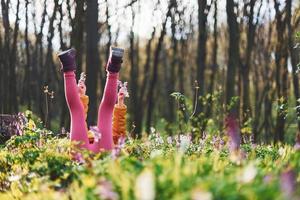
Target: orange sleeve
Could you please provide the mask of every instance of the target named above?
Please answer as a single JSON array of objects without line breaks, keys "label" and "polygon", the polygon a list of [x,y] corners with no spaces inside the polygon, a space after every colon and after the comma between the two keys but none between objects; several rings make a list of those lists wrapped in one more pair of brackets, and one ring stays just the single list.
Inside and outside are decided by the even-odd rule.
[{"label": "orange sleeve", "polygon": [[114,143],[117,144],[120,137],[125,137],[126,135],[126,118],[127,108],[125,105],[121,106],[120,107],[117,103],[114,108],[113,117],[113,122],[112,126],[113,136]]}]

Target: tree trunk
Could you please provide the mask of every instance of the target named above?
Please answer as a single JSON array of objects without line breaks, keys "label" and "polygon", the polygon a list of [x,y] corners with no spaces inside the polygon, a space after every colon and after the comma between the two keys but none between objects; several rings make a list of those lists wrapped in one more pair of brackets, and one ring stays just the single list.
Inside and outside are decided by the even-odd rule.
[{"label": "tree trunk", "polygon": [[288,35],[288,47],[290,55],[292,67],[292,77],[294,90],[293,90],[296,102],[296,112],[297,120],[298,132],[300,132],[300,106],[299,97],[300,99],[299,90],[299,77],[297,71],[297,65],[299,62],[299,50],[294,48],[295,45],[294,40],[294,32],[293,30],[291,16],[292,18],[292,0],[287,0],[286,3],[286,8]]},{"label": "tree trunk", "polygon": [[154,111],[155,106],[154,95],[154,91],[158,78],[158,69],[160,53],[162,48],[162,44],[164,40],[164,38],[166,34],[166,25],[167,21],[171,14],[171,10],[174,4],[172,0],[169,4],[168,9],[165,20],[162,25],[162,28],[155,51],[154,55],[153,70],[152,74],[152,78],[150,82],[148,94],[148,99],[147,97],[148,103],[147,112],[146,129],[147,133],[149,133],[152,122],[153,111]]},{"label": "tree trunk", "polygon": [[[139,94],[138,104],[135,105],[136,109],[141,108],[141,106],[146,105],[147,100],[146,102],[145,96],[147,88],[148,88],[150,75],[150,70],[152,54],[152,45],[155,35],[156,29],[154,28],[150,38],[147,43],[146,48],[146,55],[147,55],[145,64],[143,68],[143,70],[144,78],[143,78],[140,90],[140,96]],[[140,109],[136,111],[138,112],[134,112],[133,117],[135,128],[134,132],[136,137],[141,137],[142,128],[145,109]]]},{"label": "tree trunk", "polygon": [[[34,21],[35,31],[35,36],[36,38],[35,43],[35,47],[33,57],[33,63],[32,67],[33,67],[32,73],[32,77],[40,77],[33,80],[34,82],[34,97],[35,97],[39,113],[39,115],[43,120],[44,114],[44,107],[43,109],[44,101],[44,95],[42,91],[43,87],[43,74],[40,66],[44,66],[44,54],[43,47],[44,49],[43,42],[43,31],[45,24],[47,12],[47,0],[45,0],[43,5],[44,7],[43,12],[41,18],[41,23],[39,27],[39,32]],[[35,11],[33,11],[33,15],[35,18]],[[45,70],[44,68],[43,71]]]},{"label": "tree trunk", "polygon": [[19,19],[20,21],[19,15],[20,1],[18,0],[17,2],[16,17],[13,35],[12,47],[11,49],[9,58],[10,58],[9,64],[10,68],[9,85],[9,102],[10,107],[9,109],[11,113],[17,114],[18,110],[17,89],[17,83],[16,85],[17,77],[16,73],[17,59],[17,44],[19,29]]},{"label": "tree trunk", "polygon": [[30,47],[30,43],[28,37],[28,22],[29,24],[28,17],[28,8],[29,2],[30,1],[26,0],[25,5],[25,43],[26,59],[26,63],[25,76],[23,90],[23,97],[25,97],[27,106],[30,111],[31,109],[31,99],[32,95],[31,84],[31,64]]},{"label": "tree trunk", "polygon": [[245,55],[245,61],[244,65],[241,65],[242,79],[242,112],[243,114],[241,115],[242,119],[241,118],[242,124],[243,124],[248,121],[248,120],[251,116],[250,95],[249,84],[249,74],[252,58],[252,53],[255,37],[255,25],[253,21],[254,17],[254,9],[256,0],[250,0],[250,2],[245,5],[245,10],[248,21],[247,34],[247,43]]},{"label": "tree trunk", "polygon": [[76,73],[77,77],[79,77],[82,71],[83,57],[84,46],[83,43],[84,28],[85,20],[85,14],[84,5],[86,1],[87,0],[76,0],[75,16],[73,22],[74,26],[72,27],[71,40],[71,46],[73,46],[76,50],[76,62],[77,66]]},{"label": "tree trunk", "polygon": [[287,45],[281,41],[286,41],[286,21],[284,17],[284,11],[280,11],[280,3],[276,0],[274,0],[274,5],[276,13],[276,20],[277,40],[275,54],[276,76],[277,99],[277,107],[278,105],[277,112],[276,126],[275,135],[275,141],[284,141],[285,123],[286,110],[288,89],[287,86],[287,81],[288,75],[287,64],[288,52]]},{"label": "tree trunk", "polygon": [[[206,66],[206,57],[207,51],[206,53],[207,33],[207,17],[210,6],[210,5],[207,4],[207,0],[198,0],[198,31],[199,37],[198,35],[197,54],[197,79],[199,86],[199,96],[203,96],[205,91],[205,75],[204,77]],[[199,114],[203,109],[201,103],[197,108],[196,113]]]},{"label": "tree trunk", "polygon": [[[6,52],[10,52],[10,47],[11,49],[10,42],[10,30],[9,11],[9,1],[1,0],[2,14],[2,21],[4,29],[4,48]],[[4,113],[8,113],[10,112],[9,107],[10,102],[9,101],[9,97],[10,91],[9,93],[9,88],[4,86],[3,94],[5,94],[3,97],[3,111]],[[3,75],[3,82],[6,86],[7,82],[8,84],[9,70],[3,70],[4,74]],[[5,67],[9,66],[10,57],[9,53],[8,56],[3,57],[3,66]]]},{"label": "tree trunk", "polygon": [[[217,11],[218,7],[217,8],[218,2],[218,0],[214,0],[214,20],[213,39],[213,45],[211,66],[210,85],[209,84],[208,90],[209,94],[213,95],[214,88],[215,76],[217,72],[218,66],[217,60],[218,46],[218,29],[217,25],[218,21],[217,17],[218,13]],[[208,118],[213,115],[211,114],[213,113],[212,96],[209,99],[208,106],[206,112],[206,118]]]},{"label": "tree trunk", "polygon": [[[53,46],[52,42],[54,35],[54,24],[59,6],[58,1],[54,1],[54,6],[52,15],[49,20],[48,32],[47,39],[47,50],[45,63],[44,65],[46,69],[43,71],[44,75],[44,82],[43,86],[49,86],[49,89],[54,90],[56,85],[52,82],[57,81],[59,81],[57,74],[56,65],[54,64],[53,57]],[[45,106],[45,115],[43,120],[45,124],[46,128],[51,128],[52,112],[52,108],[51,110],[52,104],[52,99],[47,97],[45,100],[45,95],[49,95],[44,93],[44,97],[43,101],[49,101]]]},{"label": "tree trunk", "polygon": [[99,61],[98,38],[98,4],[97,0],[91,0],[87,1],[87,8],[86,13],[87,15],[86,26],[87,38],[86,36],[87,46],[86,58],[87,70],[87,86],[88,90],[87,91],[87,96],[88,94],[90,100],[88,118],[88,124],[95,124],[97,115],[97,104],[99,101],[97,95],[97,88],[98,84],[97,80],[99,69]]},{"label": "tree trunk", "polygon": [[[68,122],[70,121],[68,113],[68,110],[66,102],[65,97],[64,95],[61,95],[59,100],[60,100],[61,107],[62,107],[60,111],[60,127],[69,127],[69,123]],[[60,18],[59,23],[58,30],[59,28],[60,44],[60,49],[64,50],[67,49],[67,46],[65,42],[64,41],[64,37],[62,24],[63,20],[63,3],[61,3],[59,7]],[[60,94],[64,94],[64,87],[60,87],[59,90],[59,92]],[[76,61],[77,67],[81,67],[81,62],[79,65],[78,61],[77,62]],[[76,58],[77,60],[80,55],[80,52],[78,56],[78,51],[77,52]],[[61,80],[59,84],[63,84]],[[72,33],[74,33],[74,29],[73,28]],[[71,37],[71,44],[72,42],[72,35]],[[84,31],[82,30],[81,30],[82,32]],[[77,39],[80,40],[80,39],[81,38]]]},{"label": "tree trunk", "polygon": [[[229,105],[232,99],[235,95],[236,77],[236,70],[239,66],[240,62],[239,43],[240,36],[239,35],[239,26],[237,20],[237,16],[234,10],[237,9],[234,0],[227,0],[226,6],[227,18],[228,25],[229,31],[229,46],[228,53],[229,55],[227,68],[226,89],[226,105]],[[237,115],[237,109],[235,105],[234,107],[230,108],[229,113],[232,114]]]}]

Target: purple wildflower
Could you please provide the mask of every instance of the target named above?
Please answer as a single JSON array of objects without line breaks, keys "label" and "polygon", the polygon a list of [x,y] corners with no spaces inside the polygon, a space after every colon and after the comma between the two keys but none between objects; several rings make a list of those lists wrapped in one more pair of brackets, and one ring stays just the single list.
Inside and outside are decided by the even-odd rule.
[{"label": "purple wildflower", "polygon": [[273,179],[272,175],[266,175],[265,177],[264,175],[263,182],[267,184],[271,182]]},{"label": "purple wildflower", "polygon": [[101,138],[101,134],[97,126],[90,126],[90,131],[92,132],[94,136],[94,140],[95,142],[99,142],[99,141]]},{"label": "purple wildflower", "polygon": [[110,200],[115,200],[119,199],[119,197],[117,193],[113,191],[113,186],[111,182],[106,180],[102,180],[99,182],[98,193],[101,199]]},{"label": "purple wildflower", "polygon": [[239,150],[240,148],[240,142],[241,144],[240,137],[240,132],[238,123],[235,117],[231,115],[228,115],[226,119],[226,125],[227,133],[229,137],[229,148],[231,152],[234,151]]},{"label": "purple wildflower", "polygon": [[4,126],[6,130],[6,131],[9,136],[10,137],[14,135],[21,135],[23,134],[23,130],[27,122],[27,120],[24,114],[22,113],[18,113],[18,115],[8,115],[3,117],[3,120],[1,117],[1,126]]},{"label": "purple wildflower", "polygon": [[125,139],[127,138],[123,137],[120,137],[118,141],[118,142],[117,146],[116,144],[112,151],[112,156],[115,160],[120,154],[123,147],[124,149],[125,143]]},{"label": "purple wildflower", "polygon": [[218,136],[213,136],[212,141],[211,139],[211,144],[217,149],[221,149],[224,145],[225,144],[222,138]]},{"label": "purple wildflower", "polygon": [[221,138],[220,139],[220,145],[224,146],[225,145],[225,141]]},{"label": "purple wildflower", "polygon": [[211,143],[214,145],[217,141],[218,143],[218,138],[214,135],[212,138]]},{"label": "purple wildflower", "polygon": [[280,177],[281,189],[282,193],[287,197],[292,197],[295,191],[296,187],[296,176],[295,172],[291,169],[288,169],[282,173]]}]

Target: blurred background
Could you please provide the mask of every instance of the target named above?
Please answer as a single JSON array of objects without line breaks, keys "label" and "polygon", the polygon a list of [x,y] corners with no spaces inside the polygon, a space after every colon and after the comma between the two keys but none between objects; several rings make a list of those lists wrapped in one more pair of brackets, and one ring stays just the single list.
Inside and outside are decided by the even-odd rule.
[{"label": "blurred background", "polygon": [[77,50],[77,78],[83,70],[87,73],[87,93],[90,98],[88,121],[89,125],[95,124],[100,100],[105,82],[105,66],[109,53],[109,46],[124,47],[126,52],[121,73],[121,81],[128,81],[130,97],[127,101],[128,109],[128,130],[135,136],[140,136],[143,131],[150,132],[152,126],[171,134],[185,129],[180,124],[190,120],[193,134],[202,134],[209,131],[222,134],[224,117],[229,113],[233,113],[238,119],[242,134],[247,134],[255,141],[291,141],[300,129],[299,52],[297,45],[297,31],[300,31],[300,2],[296,0],[197,0],[42,0],[1,0],[0,51],[0,114],[15,114],[29,109],[44,122],[47,127],[57,132],[63,127],[69,128],[70,119],[64,96],[62,75],[57,57],[58,52],[72,47]]}]

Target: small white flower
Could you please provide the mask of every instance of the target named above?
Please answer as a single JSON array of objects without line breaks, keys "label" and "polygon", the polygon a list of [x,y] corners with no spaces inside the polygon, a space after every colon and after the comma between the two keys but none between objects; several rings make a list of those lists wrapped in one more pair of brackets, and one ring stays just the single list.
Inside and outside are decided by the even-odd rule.
[{"label": "small white flower", "polygon": [[198,190],[194,192],[193,192],[192,196],[192,200],[212,200],[213,198],[213,196],[210,192],[206,191]]},{"label": "small white flower", "polygon": [[282,156],[284,155],[285,151],[286,150],[282,147],[280,147],[278,151],[279,155]]},{"label": "small white flower", "polygon": [[154,134],[156,131],[154,127],[150,127],[150,130],[151,134]]},{"label": "small white flower", "polygon": [[167,142],[168,144],[172,144],[173,142],[172,137],[168,136],[170,137],[167,137]]},{"label": "small white flower", "polygon": [[11,182],[17,181],[21,179],[21,176],[19,175],[13,175],[9,177],[8,176],[8,180]]},{"label": "small white flower", "polygon": [[191,142],[191,140],[190,136],[182,135],[180,135],[180,145],[179,149],[181,152],[185,152],[189,147]]},{"label": "small white flower", "polygon": [[163,151],[162,153],[162,150],[156,150],[158,149],[154,150],[153,150],[150,155],[151,159],[152,158],[162,155]]},{"label": "small white flower", "polygon": [[255,178],[257,174],[257,170],[254,164],[255,163],[251,163],[247,165],[244,169],[242,173],[241,177],[237,178],[242,182],[244,183],[248,183],[250,182]]},{"label": "small white flower", "polygon": [[146,169],[137,177],[135,187],[135,195],[136,199],[141,200],[154,200],[155,198],[155,183],[154,176],[152,171],[148,169]]},{"label": "small white flower", "polygon": [[160,145],[164,143],[164,141],[162,137],[158,136],[157,138],[156,136],[155,142]]}]

